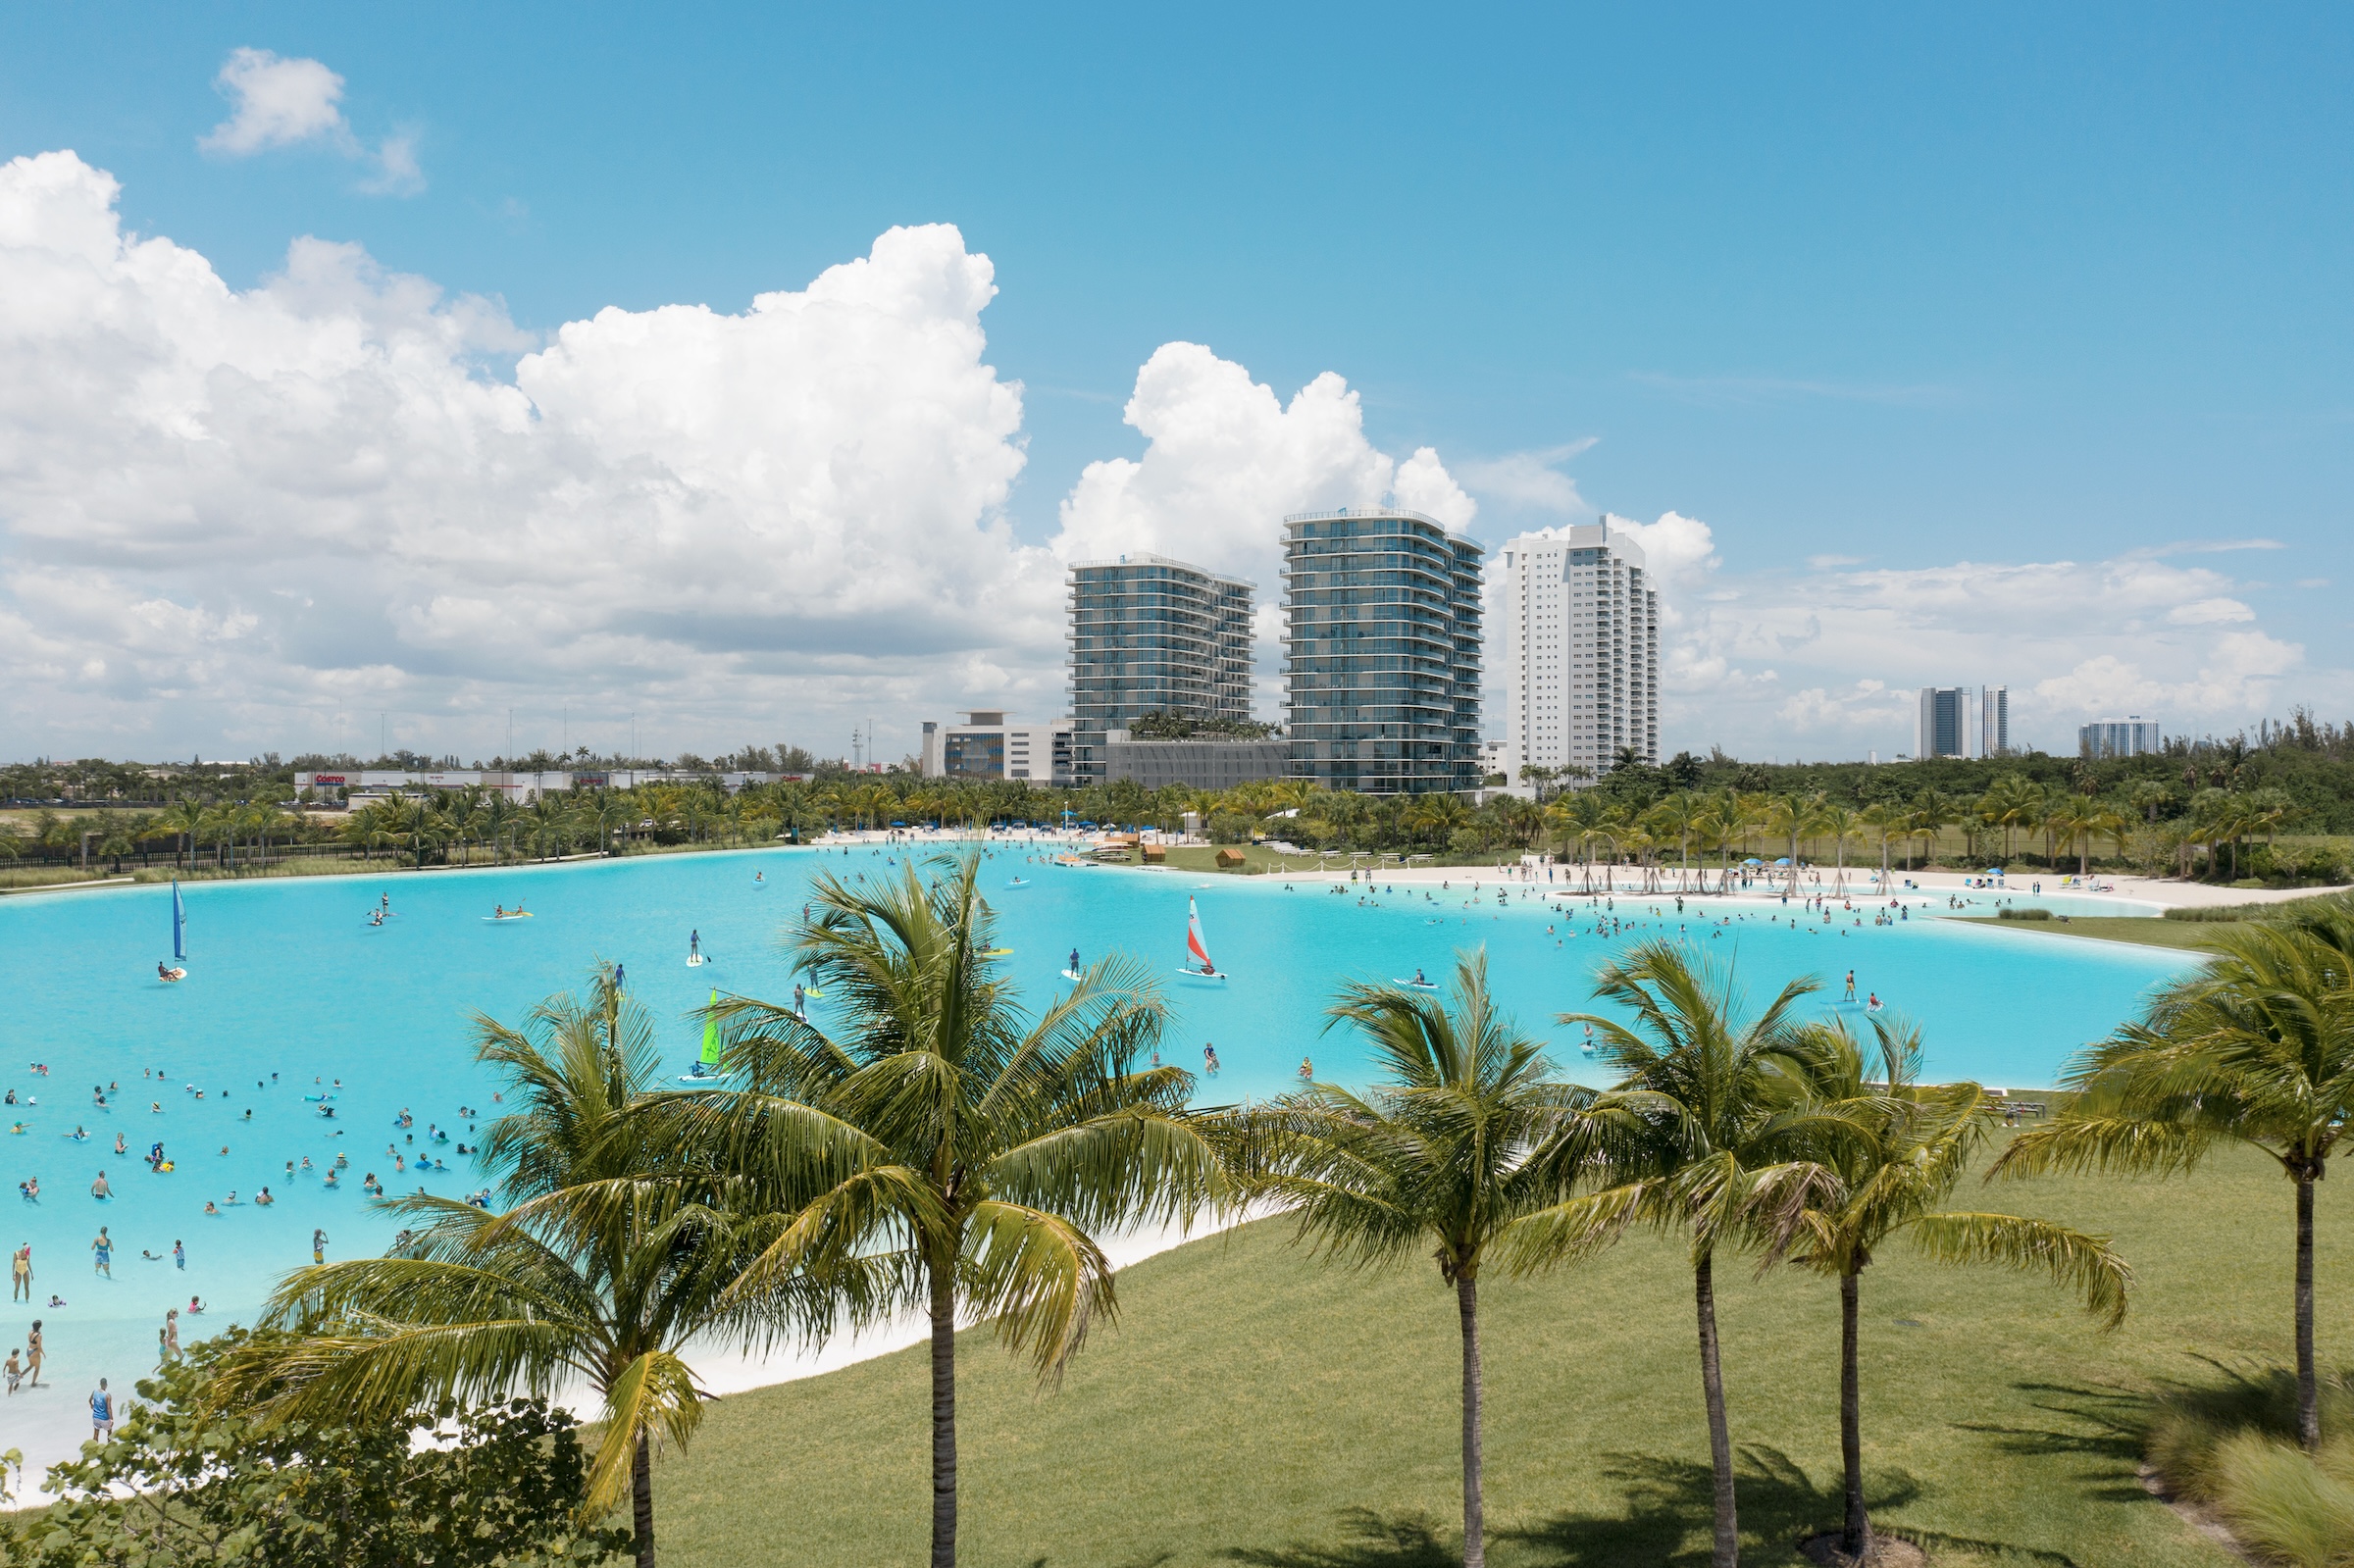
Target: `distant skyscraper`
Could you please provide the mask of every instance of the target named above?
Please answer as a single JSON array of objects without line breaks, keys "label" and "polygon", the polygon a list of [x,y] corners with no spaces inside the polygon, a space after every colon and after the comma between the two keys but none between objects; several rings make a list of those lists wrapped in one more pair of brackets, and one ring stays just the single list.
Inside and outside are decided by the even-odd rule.
[{"label": "distant skyscraper", "polygon": [[1962,687],[1919,687],[1914,757],[1918,759],[1936,757],[1965,757],[1972,755],[1969,690]]},{"label": "distant skyscraper", "polygon": [[1346,509],[1294,515],[1285,519],[1288,696],[1293,774],[1335,787],[1376,793],[1461,791],[1478,787],[1480,767],[1481,545],[1417,512]]},{"label": "distant skyscraper", "polygon": [[1982,686],[1980,696],[1981,739],[1979,755],[1989,757],[2009,756],[2011,748],[2008,733],[2007,685]]},{"label": "distant skyscraper", "polygon": [[1254,584],[1158,556],[1141,553],[1071,566],[1068,597],[1074,774],[1081,784],[1105,782],[1105,735],[1154,712],[1206,720],[1250,720],[1252,704]]},{"label": "distant skyscraper", "polygon": [[2081,756],[2092,759],[2124,757],[2158,753],[2162,748],[2161,727],[2156,721],[2145,721],[2135,715],[2123,719],[2106,719],[2082,725],[2079,730],[2079,751]]},{"label": "distant skyscraper", "polygon": [[1498,657],[1490,664],[1490,699],[1504,723],[1503,771],[1518,786],[1522,767],[1580,768],[1596,778],[1608,772],[1623,747],[1647,765],[1658,760],[1658,605],[1641,549],[1606,515],[1599,524],[1516,537],[1503,546],[1503,564],[1492,637]]}]

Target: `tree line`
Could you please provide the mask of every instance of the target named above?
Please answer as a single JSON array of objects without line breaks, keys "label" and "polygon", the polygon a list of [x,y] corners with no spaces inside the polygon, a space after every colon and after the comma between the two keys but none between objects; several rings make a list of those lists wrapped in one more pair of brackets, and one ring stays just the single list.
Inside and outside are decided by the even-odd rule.
[{"label": "tree line", "polygon": [[2149,874],[2290,885],[2346,881],[2354,845],[2323,839],[2283,849],[2279,835],[2327,834],[2338,820],[2326,792],[2293,788],[2268,759],[2290,754],[2354,780],[2354,764],[2283,745],[2230,759],[2134,758],[2106,763],[2037,759],[1775,768],[1680,756],[1655,769],[1626,756],[1605,777],[1579,788],[1533,769],[1530,795],[1374,795],[1325,789],[1305,780],[1266,780],[1215,791],[1178,784],[1151,791],[1130,780],[1073,789],[1016,781],[844,773],[726,789],[716,778],[543,793],[520,802],[494,788],[408,789],[332,812],[273,784],[228,795],[186,792],[154,811],[44,812],[0,830],[0,855],[60,861],[89,853],[118,870],[131,859],[229,873],[267,866],[271,855],[332,850],[419,864],[494,862],[660,846],[803,841],[828,831],[924,827],[973,831],[1013,825],[1199,828],[1217,844],[1271,838],[1316,854],[1430,856],[1471,861],[1534,851],[1643,868],[1653,885],[1672,867],[1682,887],[1714,857],[1719,882],[1736,860],[1809,861],[1843,873],[1852,858],[1875,858],[1884,874],[1899,865],[2126,868]]}]

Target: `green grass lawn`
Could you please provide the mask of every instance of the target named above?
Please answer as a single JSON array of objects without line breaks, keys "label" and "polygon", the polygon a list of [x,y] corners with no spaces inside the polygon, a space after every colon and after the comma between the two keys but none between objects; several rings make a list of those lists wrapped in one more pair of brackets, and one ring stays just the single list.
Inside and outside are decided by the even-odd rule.
[{"label": "green grass lawn", "polygon": [[2211,946],[2210,937],[2230,928],[2230,924],[2174,921],[2158,918],[2121,917],[2074,917],[2067,921],[2009,921],[1985,917],[1964,917],[1968,923],[1999,928],[2007,932],[2079,938],[2092,938],[2180,949],[2205,949]]},{"label": "green grass lawn", "polygon": [[[1459,1513],[1454,1296],[1427,1264],[1364,1274],[1310,1261],[1273,1221],[1163,1254],[1121,1275],[1119,1325],[1099,1330],[1058,1389],[1045,1389],[978,1333],[960,1342],[964,1552],[972,1568],[1256,1564],[1295,1568],[1434,1568],[1447,1561]],[[1893,1249],[1865,1277],[1866,1463],[1880,1521],[1927,1543],[1938,1564],[2222,1565],[2229,1560],[2141,1491],[2126,1424],[2150,1390],[2210,1375],[2207,1363],[2284,1362],[2290,1353],[2290,1187],[2254,1158],[2227,1158],[2187,1181],[2049,1180],[1966,1190],[1960,1201],[2047,1216],[2113,1235],[2140,1276],[2126,1327],[2104,1335],[2050,1287],[2000,1271],[1943,1271]],[[1589,1266],[1537,1283],[1489,1282],[1485,1288],[1489,1559],[1503,1568],[1706,1562],[1709,1537],[1708,1471],[1688,1271],[1676,1246],[1642,1238]],[[928,1382],[921,1348],[718,1402],[688,1452],[660,1465],[658,1536],[667,1564],[920,1562],[928,1526]],[[1760,1279],[1732,1261],[1718,1268],[1747,1561],[1794,1565],[1794,1542],[1838,1520],[1835,1289],[1795,1273]],[[2346,1355],[2354,1262],[2343,1199],[2325,1188],[2320,1266],[2324,1357]]]}]

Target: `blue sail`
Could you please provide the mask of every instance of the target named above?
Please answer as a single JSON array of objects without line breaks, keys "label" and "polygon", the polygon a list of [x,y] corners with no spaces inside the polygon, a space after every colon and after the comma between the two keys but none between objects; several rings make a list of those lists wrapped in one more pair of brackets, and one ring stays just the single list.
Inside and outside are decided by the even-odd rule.
[{"label": "blue sail", "polygon": [[186,956],[184,948],[184,911],[176,878],[172,885],[173,957],[177,960],[184,960]]}]

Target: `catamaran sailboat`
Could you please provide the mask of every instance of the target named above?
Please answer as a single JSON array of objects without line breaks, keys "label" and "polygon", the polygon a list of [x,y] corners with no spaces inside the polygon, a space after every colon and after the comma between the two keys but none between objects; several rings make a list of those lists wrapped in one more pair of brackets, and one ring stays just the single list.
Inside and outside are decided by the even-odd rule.
[{"label": "catamaran sailboat", "polygon": [[173,964],[158,963],[158,979],[164,983],[176,983],[185,978],[187,972],[185,966],[184,932],[185,916],[176,878],[172,884],[171,906],[173,937]]},{"label": "catamaran sailboat", "polygon": [[1192,981],[1223,985],[1229,978],[1225,973],[1217,970],[1208,953],[1196,900],[1189,897],[1189,911],[1187,944],[1194,963],[1180,967],[1178,974]]}]

